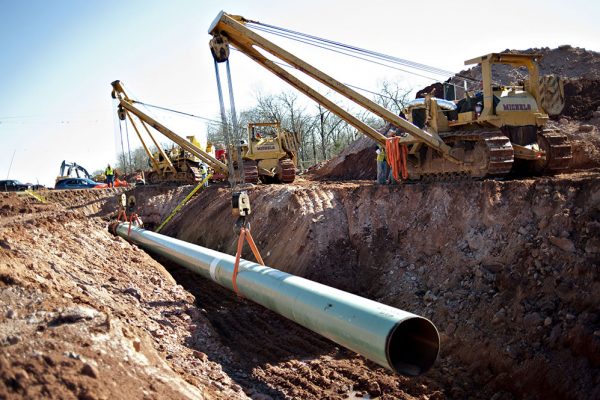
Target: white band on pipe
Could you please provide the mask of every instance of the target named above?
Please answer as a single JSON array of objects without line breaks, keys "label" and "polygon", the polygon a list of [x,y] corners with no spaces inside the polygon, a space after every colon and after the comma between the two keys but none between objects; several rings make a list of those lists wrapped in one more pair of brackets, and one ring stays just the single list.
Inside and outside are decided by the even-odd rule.
[{"label": "white band on pipe", "polygon": [[219,259],[215,258],[211,262],[209,270],[212,280],[216,282],[216,268],[219,261]]}]

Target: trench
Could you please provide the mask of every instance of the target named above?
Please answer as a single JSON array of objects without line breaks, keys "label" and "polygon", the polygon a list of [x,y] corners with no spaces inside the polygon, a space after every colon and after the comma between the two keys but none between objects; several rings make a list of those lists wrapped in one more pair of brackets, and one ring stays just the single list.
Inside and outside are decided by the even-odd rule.
[{"label": "trench", "polygon": [[[263,187],[250,191],[256,214],[262,216],[258,224],[254,220],[253,233],[264,253],[268,265],[430,318],[442,333],[442,352],[434,367],[424,376],[412,379],[397,376],[311,332],[180,267],[161,260],[177,281],[196,297],[197,307],[205,314],[232,356],[206,352],[252,397],[262,393],[274,398],[415,398],[568,398],[579,399],[595,397],[599,390],[600,344],[596,335],[600,324],[595,308],[600,287],[597,268],[582,269],[581,265],[598,266],[598,253],[594,248],[600,223],[600,188],[594,175],[567,180],[559,178],[508,182],[485,182],[460,185],[416,185],[402,189],[342,183]],[[226,188],[213,187],[193,200],[164,231],[168,235],[231,254],[235,245]],[[149,195],[137,192],[146,205],[141,217],[152,223],[186,194],[153,190]],[[204,352],[192,338],[187,345]]]}]

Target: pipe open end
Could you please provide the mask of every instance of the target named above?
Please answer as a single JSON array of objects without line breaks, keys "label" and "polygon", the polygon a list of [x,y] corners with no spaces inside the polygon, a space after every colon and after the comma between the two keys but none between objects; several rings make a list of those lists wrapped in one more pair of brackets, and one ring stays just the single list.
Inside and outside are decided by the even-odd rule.
[{"label": "pipe open end", "polygon": [[440,341],[438,332],[434,324],[426,318],[416,317],[399,322],[394,328],[388,338],[387,349],[387,357],[389,364],[395,372],[403,375],[412,376],[417,376],[424,373],[430,369],[434,363],[438,355],[440,346]]}]

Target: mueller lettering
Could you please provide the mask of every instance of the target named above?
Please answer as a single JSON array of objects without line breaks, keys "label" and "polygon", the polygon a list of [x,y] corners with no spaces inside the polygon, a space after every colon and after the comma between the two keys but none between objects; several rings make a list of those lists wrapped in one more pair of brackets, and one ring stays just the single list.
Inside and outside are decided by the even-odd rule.
[{"label": "mueller lettering", "polygon": [[531,105],[529,104],[503,104],[503,110],[506,111],[531,111]]}]

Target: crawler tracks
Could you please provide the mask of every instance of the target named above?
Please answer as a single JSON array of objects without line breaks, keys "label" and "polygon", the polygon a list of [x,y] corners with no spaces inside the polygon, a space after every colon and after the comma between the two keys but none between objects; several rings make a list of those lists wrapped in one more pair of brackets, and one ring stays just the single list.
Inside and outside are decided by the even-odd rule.
[{"label": "crawler tracks", "polygon": [[455,146],[460,143],[465,147],[474,146],[470,158],[471,164],[466,167],[458,167],[455,171],[452,165],[444,164],[451,169],[443,172],[429,171],[425,168],[421,175],[422,181],[449,181],[470,178],[474,179],[485,178],[503,177],[513,174],[517,175],[531,173],[538,175],[543,174],[552,174],[565,171],[569,168],[572,158],[572,148],[567,138],[560,130],[552,129],[546,129],[538,133],[538,143],[540,147],[546,154],[546,158],[539,161],[522,161],[515,163],[513,148],[509,138],[498,131],[473,131],[457,132],[443,136],[445,143],[451,143]]},{"label": "crawler tracks", "polygon": [[259,178],[258,169],[255,161],[245,160],[243,162],[243,179],[244,183],[250,183],[254,184],[258,183]]},{"label": "crawler tracks", "polygon": [[[441,160],[437,157],[426,158],[420,167],[415,170],[424,182],[437,181],[450,181],[466,179],[478,179],[486,177],[502,177],[510,173],[514,162],[514,152],[509,138],[496,131],[488,131],[480,130],[476,131],[453,132],[442,136],[446,143],[457,149],[465,148],[465,156],[466,164],[460,165]],[[434,151],[427,148],[428,153]]]},{"label": "crawler tracks", "polygon": [[546,160],[535,164],[535,171],[539,173],[548,172],[552,173],[564,171],[569,168],[572,160],[572,148],[566,136],[560,130],[554,129],[546,129],[538,134],[538,142],[540,146],[546,153]]},{"label": "crawler tracks", "polygon": [[283,183],[290,183],[294,182],[295,178],[295,167],[293,161],[289,159],[284,159],[279,161],[279,165],[278,180]]}]

